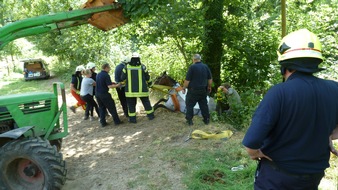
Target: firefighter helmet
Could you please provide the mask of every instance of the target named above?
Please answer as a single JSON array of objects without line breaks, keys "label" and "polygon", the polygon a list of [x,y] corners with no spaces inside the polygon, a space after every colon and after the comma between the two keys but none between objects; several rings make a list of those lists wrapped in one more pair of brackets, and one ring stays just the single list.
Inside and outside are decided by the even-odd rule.
[{"label": "firefighter helmet", "polygon": [[78,72],[78,71],[81,72],[86,69],[85,68],[83,65],[78,65],[80,66],[77,66],[75,71]]},{"label": "firefighter helmet", "polygon": [[131,60],[132,59],[128,56],[124,56],[122,60],[122,62],[127,63],[129,63]]},{"label": "firefighter helmet", "polygon": [[92,69],[96,67],[95,63],[91,62],[88,62],[87,66],[85,67],[88,69]]},{"label": "firefighter helmet", "polygon": [[306,29],[300,29],[285,36],[282,40],[278,47],[277,53],[278,55],[278,61],[282,61],[295,58],[316,58],[322,60],[323,60],[322,53],[321,54],[322,49],[321,44],[318,37],[313,33]]},{"label": "firefighter helmet", "polygon": [[130,62],[130,65],[134,66],[138,66],[141,65],[140,56],[138,53],[134,52],[132,55]]},{"label": "firefighter helmet", "polygon": [[135,52],[132,54],[133,59],[134,58],[140,58],[140,57],[139,53]]},{"label": "firefighter helmet", "polygon": [[284,37],[281,42],[277,51],[278,56],[278,60],[281,66],[281,71],[283,75],[286,69],[289,69],[307,73],[313,73],[318,72],[325,69],[317,67],[323,61],[321,44],[318,37],[313,33],[306,29],[302,29],[291,33]]}]

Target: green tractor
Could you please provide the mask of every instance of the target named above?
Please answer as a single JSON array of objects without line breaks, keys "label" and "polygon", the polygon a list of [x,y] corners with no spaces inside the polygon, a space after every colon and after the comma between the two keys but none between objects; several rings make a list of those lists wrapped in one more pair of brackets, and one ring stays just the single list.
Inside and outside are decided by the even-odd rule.
[{"label": "green tractor", "polygon": [[[65,162],[60,151],[62,139],[67,136],[68,132],[67,111],[64,83],[53,83],[53,92],[36,92],[24,94],[0,96],[0,190],[56,190],[61,189],[65,182],[67,172]],[[126,23],[129,20],[123,16],[123,12],[121,5],[113,0],[88,0],[81,9],[36,17],[14,22],[0,28],[0,49],[10,42],[18,38],[34,35],[76,26],[84,24],[90,24],[104,31],[110,30]]]},{"label": "green tractor", "polygon": [[[61,147],[62,138],[68,135],[67,109],[64,83],[53,83],[54,92],[41,92],[13,95],[0,96],[0,169],[0,189],[11,189],[15,190],[24,189],[47,189],[56,189],[61,188],[65,181],[66,173],[65,161],[63,160],[62,155],[59,151]],[[61,97],[60,107],[59,105],[59,93]],[[59,125],[61,121],[64,125]]]}]

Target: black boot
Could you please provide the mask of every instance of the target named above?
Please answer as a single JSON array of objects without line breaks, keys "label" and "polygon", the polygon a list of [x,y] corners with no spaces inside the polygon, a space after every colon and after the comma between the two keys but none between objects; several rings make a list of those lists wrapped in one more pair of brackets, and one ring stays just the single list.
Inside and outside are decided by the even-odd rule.
[{"label": "black boot", "polygon": [[151,114],[147,114],[147,116],[149,120],[153,120],[155,118],[154,113],[149,113]]},{"label": "black boot", "polygon": [[132,123],[137,123],[136,118],[136,116],[129,116],[129,122]]},{"label": "black boot", "polygon": [[193,124],[193,121],[191,120],[187,120],[186,123],[190,126],[194,125]]},{"label": "black boot", "polygon": [[207,118],[202,121],[207,125],[208,125],[210,121],[209,118]]}]

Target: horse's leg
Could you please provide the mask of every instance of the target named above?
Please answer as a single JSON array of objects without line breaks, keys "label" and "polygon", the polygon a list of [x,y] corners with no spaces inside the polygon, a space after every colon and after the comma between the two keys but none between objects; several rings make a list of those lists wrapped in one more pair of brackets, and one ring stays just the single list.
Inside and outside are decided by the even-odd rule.
[{"label": "horse's leg", "polygon": [[176,112],[175,111],[170,109],[164,105],[159,103],[164,102],[165,102],[169,99],[165,99],[163,98],[161,99],[157,102],[155,103],[153,107],[154,111],[158,108],[164,108],[172,112]]},{"label": "horse's leg", "polygon": [[172,112],[176,112],[174,110],[170,109],[164,105],[162,104],[160,104],[156,106],[156,109],[154,106],[154,111],[158,108],[164,108]]},{"label": "horse's leg", "polygon": [[158,105],[162,102],[166,102],[168,100],[166,99],[162,98],[157,102],[155,103],[153,107],[154,108],[154,112],[160,105]]},{"label": "horse's leg", "polygon": [[164,98],[161,98],[159,101],[154,104],[154,107],[158,105],[158,104],[162,102],[166,102],[168,100]]}]

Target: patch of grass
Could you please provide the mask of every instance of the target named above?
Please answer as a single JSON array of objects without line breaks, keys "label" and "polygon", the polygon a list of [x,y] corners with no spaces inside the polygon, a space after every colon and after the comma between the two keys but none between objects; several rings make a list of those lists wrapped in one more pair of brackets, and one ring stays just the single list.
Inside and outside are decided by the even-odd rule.
[{"label": "patch of grass", "polygon": [[[167,150],[167,152],[163,158],[169,162],[174,162],[178,165],[180,170],[185,174],[183,180],[189,190],[204,190],[225,189],[230,190],[253,189],[254,179],[254,174],[257,166],[256,162],[250,159],[247,154],[241,143],[244,133],[239,132],[226,141],[214,140],[192,140],[190,143],[194,145],[180,148],[172,148]],[[326,175],[323,179],[319,187],[320,190],[329,190],[337,188],[338,176],[337,166],[338,161],[338,157],[332,156],[330,161],[331,167],[326,170]],[[231,168],[240,165],[244,166],[243,170],[232,171]]]},{"label": "patch of grass", "polygon": [[[183,181],[186,185],[188,189],[198,190],[219,189],[253,189],[253,177],[256,166],[255,162],[250,160],[246,154],[241,144],[241,134],[236,134],[227,141],[219,140],[192,140],[187,142],[191,145],[179,148],[175,147],[168,149],[163,159],[167,160],[169,162],[174,162],[184,174]],[[244,169],[235,172],[230,170],[231,168],[239,165],[244,165]]]},{"label": "patch of grass", "polygon": [[6,79],[1,86],[0,96],[1,95],[14,94],[18,94],[30,92],[39,92],[44,91],[51,92],[53,91],[52,87],[52,83],[56,81],[60,81],[64,83],[65,83],[66,90],[69,85],[70,78],[67,82],[67,80],[62,80],[59,78],[52,77],[52,78],[44,80],[38,80],[26,81],[22,78],[16,78]]},{"label": "patch of grass", "polygon": [[145,161],[138,164],[134,165],[135,178],[129,180],[127,183],[128,188],[135,189],[133,188],[140,187],[145,187],[145,189],[153,190],[164,189],[171,189],[172,183],[171,185],[165,170],[161,170],[160,166],[159,168],[158,166],[158,171],[154,173],[147,167],[151,167],[152,163],[147,159],[145,159]]},{"label": "patch of grass", "polygon": [[18,79],[17,81],[9,83],[9,84],[3,86],[1,91],[0,94],[0,95],[11,94],[18,94],[28,92],[34,92],[42,89],[40,87],[40,84],[36,83],[40,81],[28,81],[26,82],[22,80]]}]

